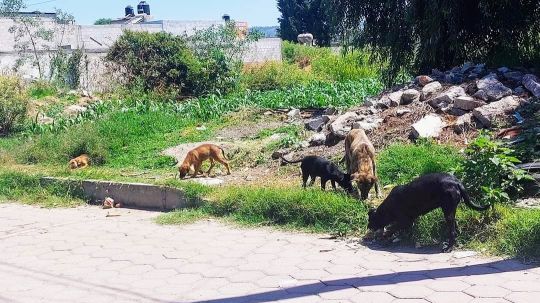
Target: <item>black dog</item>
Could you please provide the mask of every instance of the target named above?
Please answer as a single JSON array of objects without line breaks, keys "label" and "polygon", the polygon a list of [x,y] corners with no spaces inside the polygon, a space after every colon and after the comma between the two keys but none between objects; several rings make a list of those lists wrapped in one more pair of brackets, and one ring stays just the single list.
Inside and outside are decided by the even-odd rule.
[{"label": "black dog", "polygon": [[455,244],[458,229],[455,217],[458,204],[463,199],[466,204],[473,209],[479,211],[487,210],[489,206],[483,207],[473,204],[470,199],[462,183],[455,177],[451,175],[442,173],[435,173],[426,175],[418,178],[406,185],[396,187],[391,191],[389,195],[377,209],[369,211],[369,218],[368,229],[376,231],[392,224],[388,235],[390,236],[398,230],[411,227],[416,218],[440,207],[442,209],[449,231],[449,241],[443,247],[443,252],[447,252],[451,250]]},{"label": "black dog", "polygon": [[350,174],[346,174],[341,171],[337,165],[323,158],[315,156],[308,156],[303,159],[296,161],[289,161],[282,157],[281,157],[283,161],[290,164],[301,163],[302,176],[303,180],[303,187],[305,188],[309,177],[310,181],[309,187],[313,185],[317,177],[321,177],[321,187],[324,191],[326,188],[326,184],[329,180],[335,190],[336,188],[336,183],[350,193],[353,192],[353,188]]}]

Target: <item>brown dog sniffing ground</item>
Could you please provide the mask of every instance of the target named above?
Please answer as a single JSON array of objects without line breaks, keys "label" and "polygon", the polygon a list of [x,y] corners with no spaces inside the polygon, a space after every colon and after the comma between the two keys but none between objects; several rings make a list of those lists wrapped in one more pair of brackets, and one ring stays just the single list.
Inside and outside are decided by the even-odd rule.
[{"label": "brown dog sniffing ground", "polygon": [[209,175],[214,166],[216,161],[224,165],[227,170],[227,174],[230,175],[231,174],[229,164],[226,158],[223,148],[213,144],[204,144],[190,151],[186,156],[182,164],[178,167],[180,179],[185,178],[191,171],[191,177],[194,178],[201,172],[202,163],[207,160],[210,160],[211,165],[205,175]]},{"label": "brown dog sniffing ground", "polygon": [[361,198],[364,200],[368,198],[369,192],[374,184],[376,192],[378,198],[381,195],[377,176],[375,160],[375,148],[365,133],[365,131],[361,129],[353,129],[348,134],[345,141],[345,159],[348,171],[351,176],[351,180],[357,182],[358,188],[360,190]]},{"label": "brown dog sniffing ground", "polygon": [[87,154],[83,154],[69,161],[69,168],[73,170],[74,169],[80,169],[88,167],[90,162],[89,156]]}]

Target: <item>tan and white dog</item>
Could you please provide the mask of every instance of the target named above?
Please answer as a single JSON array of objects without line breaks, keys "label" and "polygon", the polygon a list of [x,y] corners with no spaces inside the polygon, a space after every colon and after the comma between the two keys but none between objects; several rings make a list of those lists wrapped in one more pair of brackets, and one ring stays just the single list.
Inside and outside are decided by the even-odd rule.
[{"label": "tan and white dog", "polygon": [[376,170],[375,155],[375,148],[367,136],[364,130],[360,129],[353,129],[347,136],[345,142],[345,159],[348,171],[351,176],[351,181],[356,181],[361,195],[361,199],[368,199],[370,189],[375,185],[377,197],[380,197],[381,193]]}]

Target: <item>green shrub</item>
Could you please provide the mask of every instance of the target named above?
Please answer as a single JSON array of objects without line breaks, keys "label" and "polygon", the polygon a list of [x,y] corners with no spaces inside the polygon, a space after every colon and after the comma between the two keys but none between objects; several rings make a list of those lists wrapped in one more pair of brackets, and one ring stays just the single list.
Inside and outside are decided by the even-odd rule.
[{"label": "green shrub", "polygon": [[488,134],[482,134],[470,144],[466,150],[466,159],[460,167],[457,172],[462,179],[468,191],[473,199],[487,202],[491,204],[498,202],[507,202],[517,195],[523,189],[522,185],[523,181],[530,180],[530,178],[525,171],[516,168],[515,165],[521,161],[515,157],[513,150],[505,146],[500,142],[492,141]]},{"label": "green shrub", "polygon": [[49,82],[47,81],[40,80],[32,83],[28,88],[28,93],[31,98],[39,100],[40,99],[51,96],[55,96],[58,92],[57,88]]},{"label": "green shrub", "polygon": [[237,90],[243,65],[243,56],[247,50],[250,43],[258,38],[258,34],[249,34],[246,38],[238,39],[238,30],[233,22],[230,22],[225,25],[219,26],[212,26],[206,29],[197,31],[193,35],[188,38],[190,47],[194,52],[203,67],[201,70],[196,91],[197,95],[212,94],[218,94],[223,95],[233,91]]},{"label": "green shrub", "polygon": [[109,50],[105,59],[117,66],[124,74],[128,83],[135,86],[140,85],[147,91],[155,90],[165,93],[169,92],[179,95],[191,95],[197,91],[197,79],[202,76],[202,65],[189,47],[185,38],[162,32],[156,33],[125,31]]},{"label": "green shrub", "polygon": [[402,144],[400,143],[391,145],[380,153],[377,160],[377,170],[382,183],[386,185],[392,184],[397,185],[404,184],[419,176],[429,173],[442,172],[449,172],[456,168],[463,160],[462,156],[458,152],[454,147],[427,142],[416,144]]},{"label": "green shrub", "polygon": [[4,76],[0,76],[0,135],[6,135],[12,132],[16,128],[20,126],[23,122],[27,111],[28,101],[24,87],[20,79],[16,77]]},{"label": "green shrub", "polygon": [[493,250],[507,255],[516,256],[533,257],[540,258],[540,210],[530,210],[509,208],[505,208],[502,219],[497,224],[492,238],[495,243]]},{"label": "green shrub", "polygon": [[276,62],[268,62],[261,65],[245,68],[241,78],[242,80],[242,87],[246,89],[262,91],[286,88],[291,88],[299,85],[308,83],[316,80],[316,77],[309,71],[304,70],[298,67],[296,64]]}]

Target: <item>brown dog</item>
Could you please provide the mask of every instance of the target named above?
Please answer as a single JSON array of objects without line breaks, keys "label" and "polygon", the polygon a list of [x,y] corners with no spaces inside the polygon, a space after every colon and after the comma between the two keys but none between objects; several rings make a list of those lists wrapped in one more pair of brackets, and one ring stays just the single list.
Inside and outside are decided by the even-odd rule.
[{"label": "brown dog", "polygon": [[220,147],[216,145],[210,144],[204,144],[190,151],[187,155],[181,166],[179,166],[179,174],[181,179],[185,178],[186,175],[192,170],[192,178],[195,178],[199,173],[201,169],[202,163],[207,160],[210,160],[211,164],[210,167],[206,173],[208,176],[215,164],[214,161],[216,161],[224,165],[227,170],[227,174],[230,175],[231,174],[229,165],[227,159],[226,159],[224,150]]},{"label": "brown dog", "polygon": [[375,157],[375,148],[365,133],[365,131],[361,129],[352,129],[346,138],[345,143],[345,159],[348,171],[351,176],[352,181],[356,181],[361,194],[362,199],[367,199],[371,188],[375,185],[377,197],[380,197],[380,192],[376,170]]},{"label": "brown dog", "polygon": [[69,161],[69,165],[70,169],[80,169],[88,167],[90,162],[89,156],[87,154],[83,154]]}]

